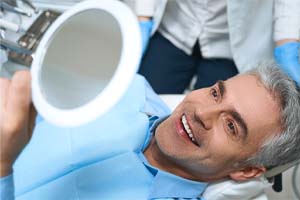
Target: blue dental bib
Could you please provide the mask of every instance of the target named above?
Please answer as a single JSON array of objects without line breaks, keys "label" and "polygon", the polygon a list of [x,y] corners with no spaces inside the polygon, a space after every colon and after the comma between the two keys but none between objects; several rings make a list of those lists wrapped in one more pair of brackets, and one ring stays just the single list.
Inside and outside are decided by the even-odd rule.
[{"label": "blue dental bib", "polygon": [[[138,155],[141,151],[149,132],[149,116],[144,112],[145,104],[147,100],[146,89],[147,84],[143,77],[137,75],[126,93],[115,107],[103,116],[86,125],[74,128],[63,128],[54,126],[44,121],[40,122],[36,125],[32,139],[17,160],[14,166],[14,170],[15,192],[17,200],[61,200],[114,199],[147,199],[153,177],[142,163]],[[169,111],[163,103],[156,103],[154,110],[163,110],[157,115],[164,114],[168,114]]]}]

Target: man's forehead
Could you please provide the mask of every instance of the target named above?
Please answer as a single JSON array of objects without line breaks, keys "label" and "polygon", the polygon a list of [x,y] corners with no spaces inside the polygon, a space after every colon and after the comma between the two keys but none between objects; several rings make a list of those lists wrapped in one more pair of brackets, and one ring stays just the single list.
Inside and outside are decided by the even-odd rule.
[{"label": "man's forehead", "polygon": [[225,85],[227,92],[227,97],[229,102],[231,103],[244,119],[248,126],[250,130],[256,129],[267,128],[276,128],[280,125],[279,120],[280,111],[278,102],[268,89],[267,89],[256,76],[252,75],[239,75],[225,81]]},{"label": "man's forehead", "polygon": [[232,94],[239,93],[249,96],[254,96],[250,99],[254,100],[262,98],[263,99],[267,98],[267,99],[271,97],[272,99],[269,100],[274,100],[271,93],[262,83],[259,79],[259,78],[253,75],[243,74],[241,75],[235,76],[225,81],[226,90],[232,93]]}]

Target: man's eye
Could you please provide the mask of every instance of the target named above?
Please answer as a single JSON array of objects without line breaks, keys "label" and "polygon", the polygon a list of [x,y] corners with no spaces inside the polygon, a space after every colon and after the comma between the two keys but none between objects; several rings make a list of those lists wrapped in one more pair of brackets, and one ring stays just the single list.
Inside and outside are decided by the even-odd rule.
[{"label": "man's eye", "polygon": [[216,100],[214,101],[218,101],[219,97],[218,91],[214,88],[211,89],[211,93],[212,97]]},{"label": "man's eye", "polygon": [[230,132],[230,133],[235,134],[236,134],[236,130],[235,125],[232,121],[228,121],[227,123],[227,127]]}]

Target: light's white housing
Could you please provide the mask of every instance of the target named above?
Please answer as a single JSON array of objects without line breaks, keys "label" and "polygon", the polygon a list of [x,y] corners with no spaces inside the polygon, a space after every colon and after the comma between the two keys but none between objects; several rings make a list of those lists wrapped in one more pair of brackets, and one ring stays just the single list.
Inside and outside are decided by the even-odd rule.
[{"label": "light's white housing", "polygon": [[137,70],[141,54],[141,37],[138,23],[135,16],[127,6],[120,2],[115,0],[89,0],[76,5],[61,15],[51,26],[44,36],[40,43],[34,56],[31,70],[32,78],[32,92],[34,105],[38,111],[44,118],[50,122],[60,126],[77,126],[89,122],[107,112],[111,107],[115,105],[126,91],[134,76]]}]

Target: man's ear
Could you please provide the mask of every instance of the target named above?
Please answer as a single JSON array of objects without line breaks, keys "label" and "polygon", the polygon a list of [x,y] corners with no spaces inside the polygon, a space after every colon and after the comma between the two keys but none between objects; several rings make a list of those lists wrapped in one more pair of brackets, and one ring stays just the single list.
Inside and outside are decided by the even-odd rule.
[{"label": "man's ear", "polygon": [[266,170],[266,168],[264,167],[246,167],[246,168],[233,172],[229,174],[230,178],[237,181],[245,181],[250,179],[253,178],[261,176]]}]

